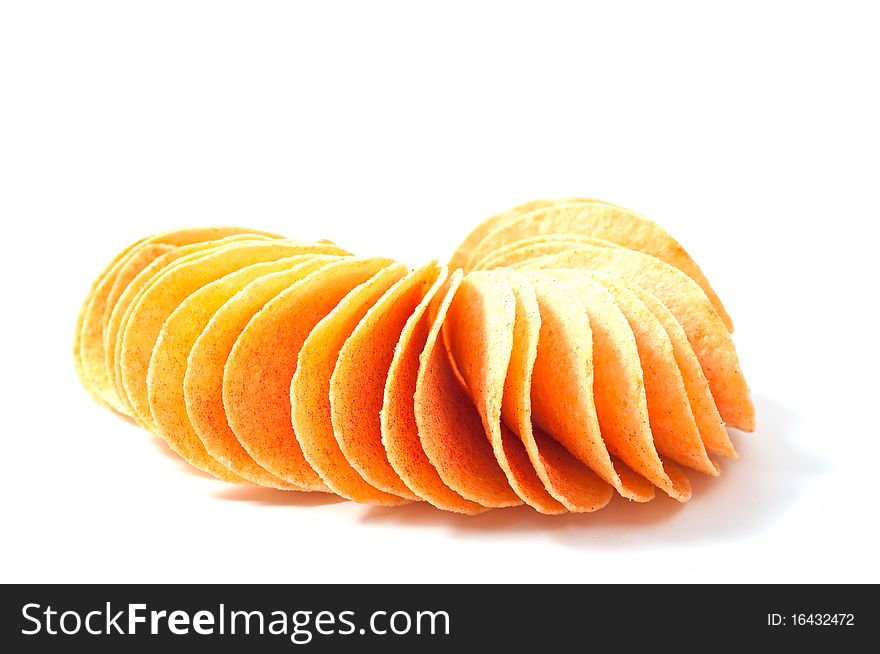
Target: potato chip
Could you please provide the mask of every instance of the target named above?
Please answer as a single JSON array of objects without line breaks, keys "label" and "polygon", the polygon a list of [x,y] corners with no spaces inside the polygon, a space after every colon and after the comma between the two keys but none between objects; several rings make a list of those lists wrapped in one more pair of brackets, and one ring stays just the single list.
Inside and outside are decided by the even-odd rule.
[{"label": "potato chip", "polygon": [[106,378],[109,384],[109,394],[114,405],[124,414],[133,417],[133,410],[123,387],[121,369],[119,365],[122,346],[122,338],[133,307],[147,286],[167,267],[179,260],[188,257],[193,257],[226,244],[247,240],[271,240],[265,236],[245,234],[235,234],[213,240],[197,242],[176,247],[163,253],[134,275],[130,282],[121,293],[110,311],[103,334]]},{"label": "potato chip", "polygon": [[288,241],[274,240],[232,243],[190,260],[180,260],[169,266],[146,286],[130,313],[122,338],[121,357],[119,361],[124,388],[132,407],[135,419],[150,431],[157,431],[150,409],[146,378],[151,355],[164,323],[178,305],[191,294],[206,284],[247,265],[307,253],[342,254],[346,252],[335,246]]},{"label": "potato chip", "polygon": [[[258,485],[288,490],[328,490],[321,484],[306,488],[292,484],[271,473],[257,463],[243,447],[229,426],[223,400],[223,385],[224,369],[238,337],[256,313],[272,299],[319,268],[340,259],[336,255],[306,255],[308,259],[285,270],[264,275],[250,282],[223,304],[210,318],[189,352],[183,386],[186,412],[195,433],[208,453],[236,475]],[[228,276],[214,283],[225,287],[230,284]],[[270,263],[259,266],[275,265]]]},{"label": "potato chip", "polygon": [[573,234],[549,234],[523,238],[508,244],[488,254],[474,266],[474,270],[487,270],[502,267],[510,267],[520,262],[550,254],[555,254],[577,248],[586,245],[592,245],[610,247],[620,247],[610,241]]},{"label": "potato chip", "polygon": [[581,275],[575,282],[569,273],[560,272],[553,276],[567,287],[586,309],[593,338],[594,397],[601,435],[610,452],[673,498],[683,502],[690,497],[690,488],[686,478],[670,464],[664,464],[656,450],[651,430],[644,384],[644,377],[635,337],[623,313],[607,290],[595,281]]},{"label": "potato chip", "polygon": [[451,284],[444,268],[405,324],[395,349],[386,380],[380,417],[383,444],[389,463],[409,489],[434,506],[443,510],[472,515],[485,511],[486,507],[465,498],[445,483],[423,450],[413,404],[420,364],[420,354],[424,351],[432,325],[432,316],[428,306],[454,291],[460,278],[460,272],[453,275]]},{"label": "potato chip", "polygon": [[441,274],[441,270],[435,261],[413,271],[394,285],[366,314],[342,346],[330,383],[329,394],[333,432],[343,454],[350,465],[372,486],[388,493],[414,500],[421,499],[405,483],[390,464],[382,439],[381,417],[386,383],[397,345],[407,322]]},{"label": "potato chip", "polygon": [[671,341],[668,334],[661,323],[642,301],[627,286],[611,278],[580,273],[589,275],[608,290],[626,318],[634,335],[644,378],[645,390],[651,429],[656,447],[659,453],[680,464],[716,477],[719,472],[717,465],[709,459],[695,421],[682,376],[675,358]]},{"label": "potato chip", "polygon": [[[187,413],[184,391],[184,382],[190,353],[196,341],[208,323],[224,303],[249,283],[271,273],[292,269],[313,259],[315,255],[304,254],[250,265],[226,275],[203,286],[188,297],[174,310],[165,322],[151,354],[147,376],[148,399],[157,434],[167,442],[170,448],[195,467],[221,478],[238,477],[230,474],[229,468],[214,458],[205,448],[195,431]],[[222,379],[222,367],[219,372]]]},{"label": "potato chip", "polygon": [[369,259],[347,258],[323,266],[280,293],[255,314],[237,339],[224,369],[223,400],[229,426],[243,447],[258,464],[275,475],[296,486],[318,490],[328,488],[305,459],[291,422],[290,387],[296,370],[299,351],[313,329],[351,290],[394,262],[389,259],[375,258]]},{"label": "potato chip", "polygon": [[521,500],[541,513],[556,514],[565,512],[565,507],[549,493],[533,467],[522,442],[501,424],[501,409],[514,341],[514,328],[516,316],[516,298],[505,274],[494,271],[478,271],[465,276],[452,301],[443,327],[452,356],[482,420],[484,431],[490,442],[497,462],[504,473],[510,486]]},{"label": "potato chip", "polygon": [[701,270],[680,244],[655,223],[628,209],[602,202],[581,201],[567,204],[558,204],[523,214],[490,232],[473,250],[466,269],[470,269],[473,264],[488,253],[526,236],[556,233],[572,233],[605,240],[658,258],[679,269],[694,280],[703,290],[721,317],[728,329],[732,331],[732,323],[721,302]]},{"label": "potato chip", "polygon": [[100,312],[103,316],[103,309],[99,306],[107,304],[106,296],[115,282],[120,270],[132,251],[142,243],[143,239],[127,247],[115,257],[110,262],[93,282],[88,292],[77,317],[74,333],[74,346],[73,350],[75,370],[80,381],[95,401],[104,406],[112,408],[97,388],[90,373],[86,371],[84,348],[90,345],[93,339],[100,338],[98,332],[102,331],[103,325],[97,325],[94,317]]},{"label": "potato chip", "polygon": [[162,274],[179,263],[186,263],[199,258],[223,246],[241,242],[262,242],[277,240],[258,235],[242,234],[235,234],[215,240],[193,243],[178,247],[163,245],[149,247],[158,248],[161,253],[142,252],[144,262],[132,261],[133,268],[140,269],[121,292],[107,319],[104,336],[105,346],[105,369],[108,381],[114,396],[128,415],[134,417],[134,410],[123,385],[121,363],[123,336],[128,326],[131,316],[141,297]]},{"label": "potato chip", "polygon": [[702,440],[707,451],[730,458],[737,458],[737,454],[726,430],[699,362],[681,325],[670,311],[653,295],[638,285],[628,285],[628,289],[637,295],[640,299],[658,319],[666,330],[671,342],[676,362],[682,375],[693,413]]},{"label": "potato chip", "polygon": [[471,269],[466,267],[473,252],[488,234],[522,215],[529,213],[536,210],[560,204],[581,201],[590,201],[579,198],[570,198],[566,199],[546,199],[530,201],[516,206],[509,210],[486,219],[476,227],[456,249],[450,259],[449,268],[453,270],[463,268],[466,272]]},{"label": "potato chip", "polygon": [[649,481],[632,471],[619,461],[613,461],[602,437],[594,400],[593,338],[587,311],[576,295],[567,290],[561,282],[548,275],[530,273],[527,277],[535,293],[541,319],[538,345],[531,380],[531,409],[536,436],[539,429],[550,435],[570,452],[574,457],[587,466],[625,498],[639,502],[649,502],[654,496],[654,487]]},{"label": "potato chip", "polygon": [[421,355],[414,399],[414,410],[419,435],[423,449],[445,484],[465,498],[486,507],[499,507],[519,505],[523,502],[512,489],[494,455],[492,447],[486,436],[480,416],[467,392],[456,377],[442,340],[438,337],[450,305],[461,283],[462,275],[457,271],[452,275],[446,294],[431,311],[434,321],[426,339],[425,348]]},{"label": "potato chip", "polygon": [[613,493],[611,487],[558,443],[544,433],[533,428],[531,401],[532,381],[538,350],[541,326],[540,308],[534,288],[525,276],[509,271],[507,276],[516,297],[516,316],[512,354],[506,377],[502,407],[502,418],[521,438],[534,469],[550,495],[570,512],[591,512],[603,507],[610,501]]},{"label": "potato chip", "polygon": [[406,275],[406,267],[401,264],[393,264],[380,270],[371,278],[353,289],[312,329],[299,352],[296,369],[290,386],[292,426],[305,458],[330,489],[340,496],[365,503],[388,506],[398,505],[412,501],[410,492],[403,496],[381,490],[369,484],[348,461],[339,446],[331,418],[330,387],[340,350],[369,309],[397,282]]},{"label": "potato chip", "polygon": [[160,256],[173,250],[175,246],[160,244],[147,243],[133,251],[120,268],[106,296],[105,305],[102,310],[99,306],[95,306],[95,314],[102,313],[100,322],[94,321],[95,331],[91,336],[84,335],[83,352],[84,368],[101,397],[118,411],[125,412],[127,404],[120,403],[108,376],[106,367],[105,334],[112,310],[124,290],[144,267]]},{"label": "potato chip", "polygon": [[179,230],[158,234],[139,241],[124,250],[99,277],[82,308],[76,334],[75,359],[83,383],[100,403],[119,409],[111,392],[104,364],[104,334],[110,312],[123,289],[140,270],[136,265],[144,266],[153,259],[145,259],[145,253],[152,253],[153,258],[180,245],[214,239],[233,234],[248,233],[268,237],[273,235],[237,227],[221,228],[216,227]]},{"label": "potato chip", "polygon": [[534,259],[515,266],[528,270],[560,268],[598,270],[640,286],[656,296],[673,314],[682,326],[701,364],[722,418],[730,425],[744,431],[754,431],[754,410],[730,335],[713,306],[697,284],[679,270],[649,255],[623,248],[600,248],[593,246],[585,246],[578,249]]}]

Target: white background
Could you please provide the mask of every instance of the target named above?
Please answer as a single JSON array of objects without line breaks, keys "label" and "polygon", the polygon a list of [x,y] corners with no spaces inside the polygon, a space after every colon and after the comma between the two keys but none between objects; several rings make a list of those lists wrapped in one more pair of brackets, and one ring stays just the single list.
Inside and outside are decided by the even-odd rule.
[{"label": "white background", "polygon": [[[405,581],[756,581],[879,581],[877,524],[878,410],[877,244],[880,168],[877,19],[868,2],[674,3],[437,3],[432,11],[421,3],[171,3],[8,2],[0,10],[0,213],[3,247],[0,388],[3,469],[0,581]],[[759,427],[755,435],[733,434],[742,456],[717,479],[694,478],[694,499],[683,507],[663,497],[644,507],[618,501],[593,516],[541,517],[525,507],[462,518],[421,506],[387,509],[224,484],[188,470],[161,442],[95,405],[78,385],[70,356],[75,315],[92,278],[119,249],[149,232],[197,224],[244,224],[303,238],[330,238],[360,254],[391,254],[411,264],[446,255],[479,220],[526,199],[574,195],[597,197],[635,208],[670,230],[700,263],[736,320],[735,341],[756,402]]]}]

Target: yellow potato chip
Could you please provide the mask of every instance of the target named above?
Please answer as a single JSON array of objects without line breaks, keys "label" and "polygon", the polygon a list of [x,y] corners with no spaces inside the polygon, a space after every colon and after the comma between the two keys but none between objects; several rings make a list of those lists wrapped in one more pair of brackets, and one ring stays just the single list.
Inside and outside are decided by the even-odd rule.
[{"label": "yellow potato chip", "polygon": [[[288,490],[327,490],[322,484],[306,488],[292,484],[271,473],[257,463],[243,447],[229,426],[223,400],[223,385],[224,369],[238,337],[256,313],[272,299],[319,268],[340,259],[335,255],[305,255],[308,259],[287,270],[266,274],[250,282],[233,295],[211,316],[189,352],[183,386],[186,412],[194,432],[210,455],[238,476],[258,485]],[[224,288],[230,285],[230,275],[213,283]],[[273,266],[269,263],[258,266]]]},{"label": "yellow potato chip", "polygon": [[690,277],[702,288],[729,330],[732,330],[732,323],[720,300],[699,267],[676,240],[652,221],[626,208],[595,201],[581,201],[572,203],[552,205],[517,217],[489,233],[472,252],[468,267],[490,252],[527,236],[557,233],[571,233],[606,240],[640,252],[654,256],[681,270]]},{"label": "yellow potato chip", "polygon": [[608,247],[621,247],[608,241],[581,235],[565,234],[548,234],[524,238],[517,240],[489,253],[474,266],[474,270],[487,270],[502,267],[510,267],[520,262],[550,254],[555,254],[580,247],[584,245],[592,245]]},{"label": "yellow potato chip", "polygon": [[574,282],[570,273],[559,272],[553,276],[560,281],[576,296],[586,309],[593,338],[594,398],[602,438],[612,453],[671,497],[683,502],[690,497],[689,482],[670,464],[664,464],[656,450],[651,431],[644,385],[644,377],[635,337],[623,313],[607,290],[595,281],[582,275]]},{"label": "yellow potato chip", "polygon": [[651,430],[657,450],[661,454],[680,464],[710,475],[717,476],[719,472],[717,465],[709,459],[695,421],[682,376],[675,358],[672,344],[668,334],[661,323],[636,294],[612,278],[581,273],[589,276],[597,281],[608,290],[626,318],[633,332],[644,377],[645,390]]},{"label": "yellow potato chip", "polygon": [[86,372],[83,351],[84,342],[88,343],[96,337],[97,327],[91,319],[91,314],[97,315],[98,309],[94,305],[107,302],[101,298],[113,284],[119,270],[131,251],[139,246],[142,241],[137,241],[123,250],[111,260],[94,281],[89,290],[78,314],[74,332],[74,343],[73,350],[75,370],[82,385],[99,404],[112,408],[95,387],[90,375]]},{"label": "yellow potato chip", "polygon": [[467,265],[473,252],[487,235],[499,227],[506,224],[520,216],[536,210],[556,205],[579,201],[590,201],[579,198],[569,198],[567,199],[546,199],[530,201],[516,206],[509,210],[486,219],[475,228],[456,249],[450,260],[449,266],[451,270],[462,268],[467,272],[471,270]]},{"label": "yellow potato chip", "polygon": [[441,270],[435,261],[413,271],[394,285],[366,314],[342,346],[330,383],[329,396],[333,431],[341,451],[350,465],[372,486],[389,493],[413,500],[421,499],[405,483],[390,464],[382,440],[381,415],[386,384],[395,350],[407,322],[441,274]]},{"label": "yellow potato chip", "polygon": [[577,249],[531,260],[517,266],[526,270],[575,268],[604,272],[641,287],[653,294],[668,308],[683,327],[705,374],[722,418],[730,425],[744,431],[754,431],[754,410],[730,335],[710,301],[696,283],[676,268],[648,255],[623,248],[600,248],[593,246],[586,246]]},{"label": "yellow potato chip", "polygon": [[601,433],[594,397],[593,337],[585,306],[560,281],[544,274],[528,274],[527,278],[535,293],[541,319],[538,345],[531,380],[531,410],[536,433],[540,430],[550,435],[567,449],[574,457],[587,466],[625,498],[639,502],[649,502],[654,496],[654,485],[619,461],[613,461]]},{"label": "yellow potato chip", "polygon": [[176,261],[218,248],[226,244],[248,240],[271,240],[267,237],[248,234],[234,234],[213,240],[196,242],[180,246],[167,251],[148,263],[138,272],[134,276],[119,296],[109,313],[103,333],[106,378],[109,384],[109,395],[114,406],[123,414],[133,417],[133,410],[123,387],[121,369],[119,365],[122,346],[122,338],[132,309],[147,286],[162,272]]},{"label": "yellow potato chip", "polygon": [[504,420],[520,437],[537,474],[551,496],[571,512],[591,512],[603,507],[609,502],[613,494],[611,487],[558,443],[544,433],[533,428],[531,401],[532,379],[538,353],[541,325],[540,308],[534,288],[525,276],[509,271],[507,276],[516,297],[516,314],[512,355],[505,382],[502,415]]},{"label": "yellow potato chip", "polygon": [[403,496],[381,490],[371,484],[348,462],[339,445],[331,418],[330,387],[340,350],[369,309],[396,283],[406,275],[406,267],[401,264],[393,264],[382,269],[371,278],[353,289],[314,327],[300,349],[295,373],[290,386],[292,426],[305,458],[330,489],[340,496],[360,502],[388,506],[398,505],[412,501],[410,492]]},{"label": "yellow potato chip", "polygon": [[246,266],[205,285],[186,298],[171,314],[165,322],[151,354],[147,376],[148,399],[157,434],[167,442],[170,448],[195,467],[224,479],[241,479],[231,474],[228,467],[215,459],[206,449],[193,428],[186,409],[184,386],[188,357],[196,341],[208,323],[223,304],[250,282],[268,274],[293,268],[312,259],[315,255],[305,254]]},{"label": "yellow potato chip", "polygon": [[[694,352],[681,325],[670,311],[653,295],[638,285],[629,284],[628,289],[637,295],[640,299],[658,319],[666,330],[673,348],[674,355],[683,379],[696,423],[702,440],[707,451],[730,458],[737,458],[737,454],[722,421],[707,381]],[[600,275],[594,271],[593,275]]]},{"label": "yellow potato chip", "polygon": [[239,336],[226,363],[223,381],[223,400],[229,426],[243,447],[260,466],[291,484],[307,489],[326,490],[326,486],[304,457],[292,425],[290,391],[300,349],[313,329],[351,290],[394,262],[389,259],[374,258],[370,259],[348,258],[323,266],[278,294],[256,313]]},{"label": "yellow potato chip", "polygon": [[549,493],[533,467],[522,442],[501,424],[501,409],[514,341],[514,328],[516,316],[516,298],[505,274],[494,271],[478,271],[465,276],[452,301],[443,327],[452,357],[475,404],[496,459],[513,491],[527,504],[542,513],[553,514],[564,513],[565,507]]},{"label": "yellow potato chip", "polygon": [[426,339],[425,348],[421,355],[414,399],[414,412],[423,449],[445,484],[467,499],[487,507],[501,507],[518,505],[523,503],[510,486],[494,455],[492,447],[486,436],[480,416],[467,393],[456,377],[442,340],[438,338],[450,304],[461,283],[461,273],[457,270],[451,277],[448,291],[435,307],[430,308],[434,321]]},{"label": "yellow potato chip", "polygon": [[[385,384],[380,418],[382,433],[382,440],[389,463],[411,491],[437,508],[458,513],[473,515],[485,511],[486,507],[467,499],[449,487],[443,480],[423,450],[414,408],[413,399],[416,391],[420,356],[425,348],[432,325],[432,316],[428,309],[436,298],[444,298],[457,287],[457,282],[450,284],[445,267],[405,323],[394,353]],[[460,272],[452,277],[460,279]]]},{"label": "yellow potato chip", "polygon": [[147,386],[147,374],[150,358],[164,323],[181,302],[201,287],[229,273],[251,264],[307,253],[322,254],[342,254],[346,252],[334,246],[290,241],[273,240],[232,243],[190,260],[179,260],[168,267],[144,288],[143,292],[131,310],[122,338],[121,357],[119,361],[124,388],[138,422],[151,431],[157,431],[150,409]]},{"label": "yellow potato chip", "polygon": [[238,227],[216,227],[179,230],[157,234],[139,241],[128,247],[118,256],[98,279],[83,306],[78,323],[75,350],[75,361],[84,385],[100,403],[108,405],[117,410],[121,409],[111,391],[104,363],[104,334],[110,313],[123,289],[139,271],[155,257],[180,245],[214,239],[229,235],[251,232],[255,235],[269,237],[274,235]]},{"label": "yellow potato chip", "polygon": [[105,335],[112,310],[121,294],[127,286],[148,263],[170,251],[176,246],[148,243],[131,252],[129,257],[124,261],[106,295],[105,305],[102,310],[98,305],[94,310],[95,318],[98,313],[103,314],[100,322],[93,320],[94,331],[89,337],[84,334],[83,351],[83,361],[84,369],[101,397],[118,411],[125,412],[127,405],[119,402],[108,375],[106,366]]},{"label": "yellow potato chip", "polygon": [[[102,332],[106,330],[110,316],[119,298],[134,278],[148,265],[158,257],[179,247],[167,244],[147,242],[130,252],[122,264],[109,290],[101,319],[102,327]],[[103,360],[98,364],[103,367]],[[103,346],[103,333],[102,335],[102,348]]]}]

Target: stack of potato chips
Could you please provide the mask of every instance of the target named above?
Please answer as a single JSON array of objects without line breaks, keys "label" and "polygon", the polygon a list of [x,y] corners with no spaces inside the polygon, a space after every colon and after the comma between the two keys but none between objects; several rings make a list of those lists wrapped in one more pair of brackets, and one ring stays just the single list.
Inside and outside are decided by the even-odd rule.
[{"label": "stack of potato chips", "polygon": [[246,228],[198,228],[158,234],[136,242],[113,259],[92,286],[76,325],[75,359],[81,382],[98,401],[157,434],[187,462],[221,479],[288,490],[332,492],[354,501],[387,506],[423,500],[441,509],[469,514],[525,503],[542,513],[589,512],[607,505],[614,492],[639,503],[653,499],[656,489],[682,502],[691,497],[690,482],[680,466],[709,475],[720,473],[711,456],[737,457],[725,426],[753,431],[754,411],[731,338],[732,322],[699,267],[669,234],[636,212],[595,200],[575,198],[528,203],[486,220],[465,239],[446,267],[434,261],[413,270],[386,258],[358,258],[329,242],[301,242]]}]

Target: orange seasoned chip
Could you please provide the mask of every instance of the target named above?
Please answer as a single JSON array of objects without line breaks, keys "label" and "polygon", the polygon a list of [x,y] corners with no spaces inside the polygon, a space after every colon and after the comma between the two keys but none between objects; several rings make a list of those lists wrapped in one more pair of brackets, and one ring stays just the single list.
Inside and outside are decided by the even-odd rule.
[{"label": "orange seasoned chip", "polygon": [[122,337],[119,364],[124,389],[132,408],[136,420],[149,430],[156,431],[156,426],[150,410],[147,383],[147,374],[151,355],[165,322],[175,309],[191,294],[208,283],[251,264],[307,253],[323,254],[345,254],[337,246],[289,241],[270,240],[232,243],[205,253],[190,260],[182,259],[169,266],[145,287],[143,292],[132,307]]},{"label": "orange seasoned chip", "polygon": [[610,249],[591,246],[584,246],[577,249],[534,259],[517,266],[528,270],[569,268],[601,271],[640,286],[654,295],[670,310],[682,326],[701,364],[722,418],[732,426],[745,431],[754,431],[754,409],[730,334],[709,300],[698,285],[681,271],[649,255],[623,248]]},{"label": "orange seasoned chip", "polygon": [[548,492],[532,465],[522,441],[513,435],[501,422],[502,401],[511,363],[516,315],[516,297],[504,272],[479,271],[465,276],[451,303],[444,327],[451,354],[474,402],[498,463],[515,493],[527,504],[542,513],[555,514],[565,512],[565,507]]},{"label": "orange seasoned chip", "polygon": [[388,259],[346,258],[323,266],[278,294],[256,313],[239,336],[226,363],[223,380],[223,400],[229,426],[243,447],[260,466],[291,484],[308,489],[323,490],[327,487],[305,458],[292,426],[290,388],[296,369],[299,352],[312,330],[351,290],[394,262]]},{"label": "orange seasoned chip", "polygon": [[381,415],[386,384],[397,344],[401,338],[406,324],[441,274],[441,270],[435,261],[416,269],[399,281],[371,307],[339,350],[339,356],[330,382],[329,395],[333,432],[341,451],[351,466],[372,486],[389,493],[414,500],[421,499],[404,482],[391,464],[382,441]]},{"label": "orange seasoned chip", "polygon": [[541,319],[538,345],[531,378],[531,407],[534,426],[551,436],[568,450],[574,457],[594,471],[598,476],[616,489],[621,496],[634,501],[645,502],[654,498],[654,488],[651,483],[618,461],[613,461],[601,433],[594,395],[594,377],[593,336],[586,309],[575,294],[571,292],[559,281],[547,275],[531,274],[527,277],[535,293]]},{"label": "orange seasoned chip", "polygon": [[122,346],[122,338],[133,308],[144,291],[158,275],[178,260],[195,257],[224,245],[240,241],[271,240],[266,236],[236,233],[231,235],[212,240],[196,242],[165,250],[154,259],[144,262],[144,267],[134,274],[127,286],[121,292],[109,313],[103,333],[104,347],[103,345],[105,373],[109,386],[110,400],[119,411],[130,417],[135,416],[123,386],[120,362]]},{"label": "orange seasoned chip", "polygon": [[75,360],[83,383],[100,403],[122,410],[111,389],[105,366],[105,335],[109,316],[120,294],[143,267],[160,255],[182,245],[216,239],[235,234],[248,233],[257,238],[275,237],[269,233],[237,227],[214,227],[210,228],[194,228],[161,233],[138,241],[118,255],[96,282],[82,308],[76,331]]},{"label": "orange seasoned chip", "polygon": [[558,443],[544,433],[533,428],[531,399],[532,383],[541,332],[541,315],[536,293],[526,277],[511,271],[506,272],[516,298],[516,317],[512,354],[506,377],[501,417],[520,437],[538,476],[551,496],[571,512],[591,512],[603,507],[610,501],[613,493],[612,487]]},{"label": "orange seasoned chip", "polygon": [[662,324],[641,300],[627,286],[608,277],[583,273],[596,280],[608,290],[626,318],[633,332],[644,377],[645,390],[651,429],[656,447],[659,453],[680,464],[716,477],[720,469],[709,459],[695,421],[682,376],[675,358],[672,343]]},{"label": "orange seasoned chip", "polygon": [[732,321],[702,271],[681,245],[657,224],[631,210],[611,204],[588,200],[557,204],[520,215],[493,230],[472,250],[467,269],[485,255],[521,238],[541,234],[564,233],[577,234],[609,241],[633,250],[654,256],[684,272],[701,287],[721,317],[728,329],[732,331]]},{"label": "orange seasoned chip", "polygon": [[583,276],[572,279],[572,273],[557,272],[554,276],[565,285],[587,310],[593,341],[594,397],[601,434],[611,453],[620,458],[630,467],[675,499],[683,502],[691,496],[687,478],[667,471],[655,447],[651,430],[644,386],[644,377],[635,337],[623,313],[607,290],[595,281]]},{"label": "orange seasoned chip", "polygon": [[738,456],[726,430],[699,362],[681,325],[669,309],[653,295],[638,285],[628,285],[629,290],[636,294],[661,323],[669,336],[676,362],[682,375],[694,417],[706,450],[711,453],[733,458]]},{"label": "orange seasoned chip", "polygon": [[[83,364],[81,347],[85,345],[92,346],[91,341],[101,329],[100,320],[106,317],[106,309],[112,307],[118,294],[110,290],[117,287],[124,267],[130,266],[130,261],[137,251],[145,246],[153,244],[163,245],[167,249],[190,243],[220,238],[231,234],[248,233],[276,236],[264,232],[238,227],[213,227],[211,228],[193,228],[161,233],[136,241],[117,254],[94,281],[78,314],[75,331],[74,348],[75,364],[79,373]],[[88,379],[81,374],[84,386],[89,387]],[[100,402],[104,403],[100,398],[96,398]]]},{"label": "orange seasoned chip", "polygon": [[445,296],[440,298],[432,313],[434,321],[426,339],[425,348],[421,355],[414,399],[414,412],[423,449],[445,484],[467,499],[487,507],[499,507],[519,505],[522,501],[510,486],[494,455],[492,447],[486,436],[480,416],[467,392],[457,379],[440,335],[440,331],[451,303],[461,283],[462,275],[457,270],[452,276]]},{"label": "orange seasoned chip", "polygon": [[404,326],[394,352],[385,384],[380,418],[383,444],[390,464],[408,488],[435,507],[454,512],[473,515],[485,511],[486,507],[462,496],[445,483],[423,450],[413,402],[417,384],[421,354],[424,350],[433,324],[429,306],[439,298],[444,298],[457,284],[460,273],[454,274],[451,283],[447,276],[447,269],[443,269],[422,300],[415,308]]},{"label": "orange seasoned chip", "polygon": [[330,391],[332,378],[340,352],[346,341],[370,308],[397,282],[406,275],[406,267],[401,264],[392,264],[380,270],[372,277],[351,290],[312,330],[300,349],[295,373],[290,386],[292,426],[305,458],[330,489],[342,497],[366,503],[391,506],[411,501],[411,494],[401,495],[384,491],[370,484],[347,460],[338,443],[331,417]]},{"label": "orange seasoned chip", "polygon": [[[237,339],[253,317],[272,299],[319,268],[340,258],[332,255],[306,255],[308,259],[285,270],[266,274],[246,284],[217,309],[198,336],[189,353],[183,385],[185,409],[193,430],[208,453],[236,475],[258,485],[288,490],[327,490],[321,483],[308,489],[292,484],[273,474],[258,464],[242,446],[229,426],[223,400],[223,385],[224,369]],[[214,283],[226,288],[230,281],[228,276]],[[275,265],[270,263],[259,266]]]},{"label": "orange seasoned chip", "polygon": [[[229,468],[214,458],[205,448],[195,431],[187,413],[184,391],[184,383],[189,355],[196,341],[208,323],[223,304],[249,283],[268,274],[292,269],[313,259],[316,255],[305,254],[250,265],[226,275],[203,286],[188,297],[174,310],[165,322],[151,354],[147,376],[147,386],[150,411],[158,434],[167,442],[171,449],[194,466],[221,478],[238,477],[231,474]],[[222,378],[222,366],[219,371]]]}]

